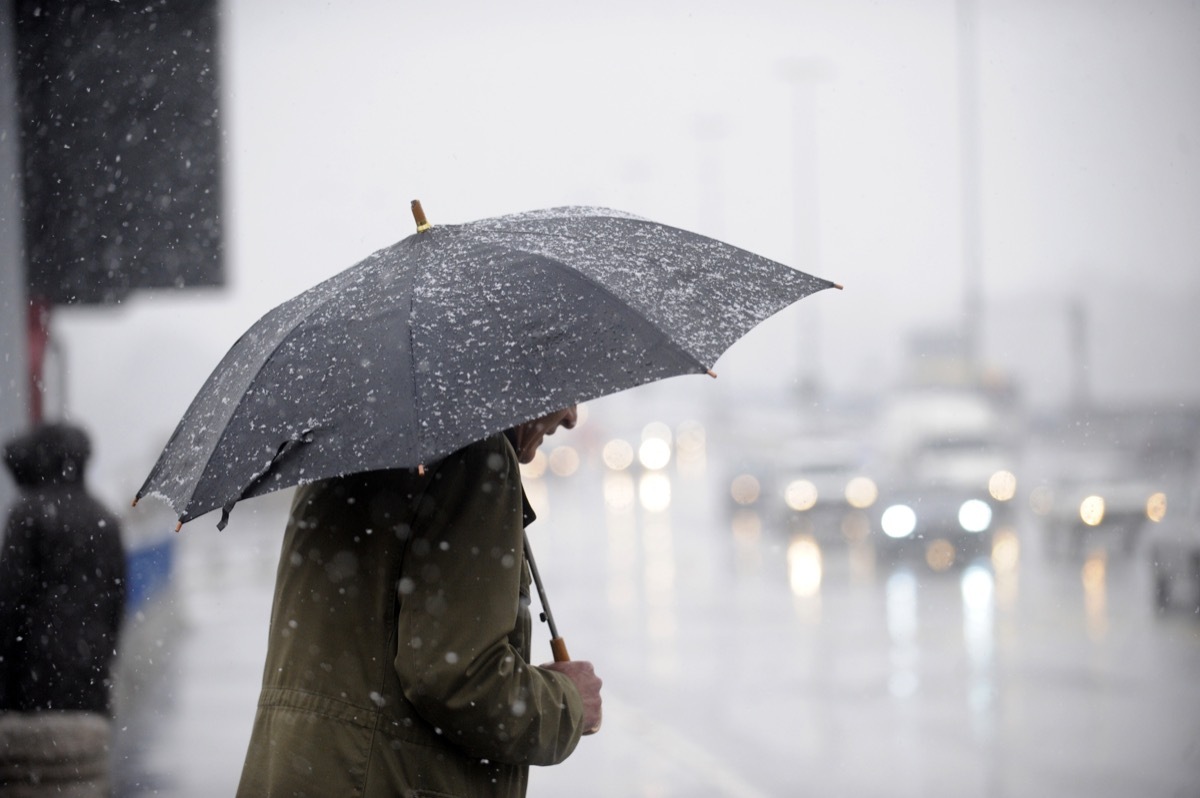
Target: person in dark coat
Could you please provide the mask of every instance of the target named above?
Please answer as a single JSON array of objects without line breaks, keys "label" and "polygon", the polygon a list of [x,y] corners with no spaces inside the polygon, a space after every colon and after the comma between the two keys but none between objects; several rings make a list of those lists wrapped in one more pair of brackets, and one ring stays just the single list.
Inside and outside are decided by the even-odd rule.
[{"label": "person in dark coat", "polygon": [[0,711],[35,712],[54,710],[91,712],[111,716],[111,674],[124,611],[126,584],[126,566],[118,519],[88,492],[83,475],[90,452],[90,442],[85,431],[68,424],[45,424],[7,444],[4,461],[19,487],[19,496],[9,511],[0,559]]},{"label": "person in dark coat", "polygon": [[602,719],[601,681],[588,661],[531,664],[530,572],[524,556],[523,529],[533,516],[524,499],[518,464],[530,462],[545,434],[576,425],[576,409],[572,406],[467,446],[425,469],[376,471],[312,483],[298,489],[282,547],[261,694],[237,796],[305,796],[517,798],[526,794],[530,766],[560,764],[576,749],[582,735],[597,732]]}]

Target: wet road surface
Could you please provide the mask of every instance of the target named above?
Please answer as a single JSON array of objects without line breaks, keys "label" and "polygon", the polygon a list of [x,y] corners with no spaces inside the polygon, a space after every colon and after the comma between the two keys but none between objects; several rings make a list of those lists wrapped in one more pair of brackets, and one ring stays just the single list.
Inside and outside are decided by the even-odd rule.
[{"label": "wet road surface", "polygon": [[[1185,613],[1155,614],[1146,557],[1095,544],[1074,557],[1050,558],[1039,545],[1037,525],[1022,515],[1007,557],[933,571],[925,563],[883,562],[862,546],[816,544],[727,511],[714,469],[689,475],[670,467],[666,484],[654,474],[612,473],[589,460],[571,477],[546,476],[527,485],[540,520],[529,530],[556,619],[574,657],[592,660],[606,684],[603,732],[584,740],[566,764],[532,773],[530,795],[696,797],[821,795],[952,796],[1196,796],[1200,790],[1200,618]],[[282,517],[279,503],[241,506],[228,530],[219,534],[205,518],[188,526],[179,540],[176,586],[131,626],[122,679],[126,696],[117,740],[121,794],[206,798],[232,794],[237,782],[257,696]],[[551,659],[545,635],[533,659]]]}]

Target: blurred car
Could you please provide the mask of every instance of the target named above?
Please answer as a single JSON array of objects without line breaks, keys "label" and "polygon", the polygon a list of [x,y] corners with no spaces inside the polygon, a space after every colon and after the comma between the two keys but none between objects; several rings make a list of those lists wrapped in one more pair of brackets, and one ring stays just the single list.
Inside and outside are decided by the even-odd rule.
[{"label": "blurred car", "polygon": [[1109,451],[1094,449],[1078,453],[1050,487],[1040,492],[1036,510],[1042,517],[1042,529],[1047,552],[1058,555],[1078,555],[1090,541],[1104,541],[1127,553],[1134,551],[1146,519],[1160,513],[1164,497],[1161,480],[1147,475],[1127,453],[1119,449]]},{"label": "blurred car", "polygon": [[864,510],[872,505],[877,491],[874,480],[869,477],[865,449],[858,435],[839,430],[809,430],[773,441],[768,451],[760,451],[754,456],[742,456],[727,472],[727,506],[733,512],[750,510],[758,515],[765,527],[793,535],[806,535],[824,543],[861,539],[867,535],[868,520]]},{"label": "blurred car", "polygon": [[807,441],[790,449],[781,457],[777,468],[771,512],[781,520],[781,527],[790,533],[810,536],[820,542],[858,541],[866,537],[869,527],[866,511],[874,504],[878,493],[876,482],[869,475],[869,469],[861,445],[849,438]]},{"label": "blurred car", "polygon": [[945,570],[953,565],[965,563],[990,553],[995,531],[998,527],[997,510],[985,496],[945,486],[923,485],[893,492],[880,505],[873,524],[875,550],[878,558],[886,563],[915,559],[923,560],[935,570]]},{"label": "blurred car", "polygon": [[1154,607],[1161,612],[1175,607],[1200,614],[1200,470],[1195,470],[1188,486],[1179,492],[1185,504],[1178,513],[1165,506],[1161,519],[1148,518],[1144,524],[1144,534],[1151,567]]},{"label": "blurred car", "polygon": [[898,463],[891,479],[880,485],[879,496],[872,513],[872,538],[878,558],[885,562],[913,559],[922,560],[935,570],[944,570],[956,564],[964,564],[978,557],[990,555],[996,532],[1013,524],[1016,481],[1012,455],[1005,446],[985,436],[930,439]]},{"label": "blurred car", "polygon": [[1043,472],[1037,488],[1030,492],[1030,507],[1039,518],[1045,548],[1050,555],[1080,555],[1085,547],[1103,547],[1110,553],[1132,554],[1153,522],[1164,517],[1167,494],[1180,496],[1174,488],[1192,475],[1200,430],[1200,411],[1174,404],[1106,408],[1086,406],[1046,420],[1035,439],[1042,447],[1037,458]]}]

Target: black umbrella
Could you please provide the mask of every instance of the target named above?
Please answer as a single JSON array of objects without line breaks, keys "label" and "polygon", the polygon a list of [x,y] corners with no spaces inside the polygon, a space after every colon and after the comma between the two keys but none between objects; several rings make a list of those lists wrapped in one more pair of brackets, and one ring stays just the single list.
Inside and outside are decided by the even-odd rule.
[{"label": "black umbrella", "polygon": [[310,481],[367,470],[424,466],[471,442],[564,407],[670,376],[707,373],[721,354],[752,327],[797,300],[834,284],[707,237],[608,209],[570,207],[528,212],[455,225],[430,227],[414,201],[419,231],[269,311],[233,345],[195,397],[138,494],[163,497],[185,522],[222,507],[221,529],[236,501]]}]

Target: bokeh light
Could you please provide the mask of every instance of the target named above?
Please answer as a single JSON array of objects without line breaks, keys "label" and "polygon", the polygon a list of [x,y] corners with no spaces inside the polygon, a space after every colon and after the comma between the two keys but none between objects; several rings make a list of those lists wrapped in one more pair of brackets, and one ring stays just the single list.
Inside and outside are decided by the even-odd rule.
[{"label": "bokeh light", "polygon": [[660,438],[648,438],[641,443],[638,453],[639,462],[646,468],[652,470],[660,470],[666,467],[670,461],[671,455],[670,443]]},{"label": "bokeh light", "polygon": [[845,491],[846,501],[853,507],[857,509],[865,509],[871,507],[878,498],[878,489],[876,483],[868,477],[860,476],[852,479],[848,482]]},{"label": "bokeh light", "polygon": [[906,505],[894,505],[887,508],[881,516],[881,526],[885,534],[896,539],[907,537],[915,530],[917,520],[915,512]]},{"label": "bokeh light", "polygon": [[818,498],[818,490],[815,484],[805,479],[790,481],[785,490],[785,501],[790,508],[797,511],[807,511],[816,505]]},{"label": "bokeh light", "polygon": [[1097,552],[1088,556],[1081,569],[1081,580],[1085,590],[1090,592],[1104,590],[1106,578],[1106,556],[1101,552]]},{"label": "bokeh light", "polygon": [[546,473],[548,466],[548,458],[544,452],[539,449],[529,463],[520,465],[521,474],[524,479],[539,479]]},{"label": "bokeh light", "polygon": [[602,450],[602,460],[608,468],[617,471],[622,471],[630,467],[634,460],[634,449],[630,443],[622,439],[614,439],[606,443]]},{"label": "bokeh light", "polygon": [[1149,520],[1156,522],[1162,521],[1166,514],[1167,510],[1167,498],[1165,493],[1160,492],[1156,492],[1148,498],[1146,505],[1146,514]]},{"label": "bokeh light", "polygon": [[996,533],[993,539],[991,558],[994,568],[999,572],[1009,572],[1015,570],[1019,562],[1020,556],[1020,540],[1012,529],[1002,529]]},{"label": "bokeh light", "polygon": [[998,501],[1010,501],[1016,495],[1017,483],[1015,475],[1011,471],[1001,470],[996,472],[989,478],[988,489],[991,496]]},{"label": "bokeh light", "polygon": [[581,461],[578,451],[573,446],[563,445],[552,450],[548,458],[550,471],[557,476],[564,477],[571,476],[578,471]]},{"label": "bokeh light", "polygon": [[954,564],[956,557],[955,547],[948,540],[938,538],[928,544],[925,555],[926,562],[932,570],[940,572],[948,570]]},{"label": "bokeh light", "polygon": [[610,473],[605,476],[603,484],[603,492],[606,505],[614,510],[624,511],[633,507],[636,497],[636,492],[633,479],[628,473]]},{"label": "bokeh light", "polygon": [[811,537],[798,536],[790,542],[787,552],[787,558],[790,588],[797,597],[808,597],[816,595],[819,591],[823,573],[822,555],[819,546]]},{"label": "bokeh light", "polygon": [[1097,495],[1092,495],[1087,497],[1081,502],[1079,512],[1081,520],[1086,524],[1090,526],[1097,526],[1103,521],[1105,513],[1105,502],[1103,498]]},{"label": "bokeh light", "polygon": [[982,532],[990,526],[993,515],[991,507],[984,501],[977,499],[970,499],[961,505],[958,515],[959,524],[966,532],[977,533]]},{"label": "bokeh light", "polygon": [[644,509],[651,512],[663,512],[670,508],[672,495],[670,478],[660,473],[649,473],[642,476],[640,480],[638,493],[640,502]]},{"label": "bokeh light", "polygon": [[761,492],[761,487],[757,478],[748,474],[742,474],[735,477],[731,482],[730,491],[731,498],[739,505],[750,505],[757,501]]}]

